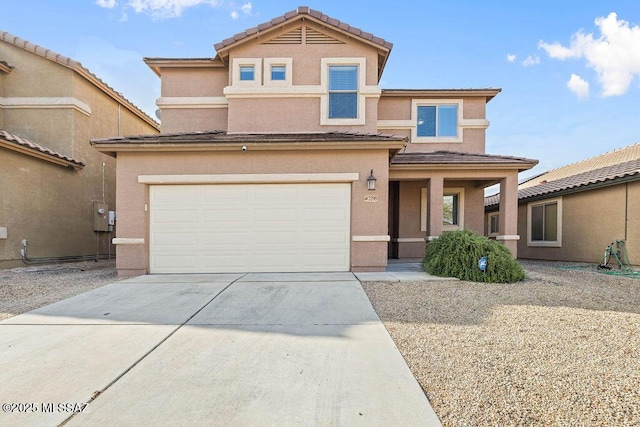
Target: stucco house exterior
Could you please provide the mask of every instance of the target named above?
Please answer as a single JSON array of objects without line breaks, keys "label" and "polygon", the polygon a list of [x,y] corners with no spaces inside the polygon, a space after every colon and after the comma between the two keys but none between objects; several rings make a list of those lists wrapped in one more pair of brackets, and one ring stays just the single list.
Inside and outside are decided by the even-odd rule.
[{"label": "stucco house exterior", "polygon": [[0,268],[24,267],[23,258],[36,262],[54,262],[62,260],[89,258],[116,252],[109,243],[114,228],[109,226],[108,211],[116,211],[115,188],[115,159],[94,150],[88,141],[93,138],[125,134],[151,134],[160,132],[157,123],[76,61],[5,32],[0,32]]},{"label": "stucco house exterior", "polygon": [[484,188],[499,183],[505,196],[499,207],[503,232],[498,238],[516,254],[517,246],[517,175],[538,163],[531,159],[485,154],[486,105],[501,89],[382,89],[378,86],[393,45],[387,41],[306,7],[301,7],[216,44],[214,58],[145,58],[146,63],[161,77],[161,135],[92,139],[95,149],[117,157],[117,195],[119,230],[116,240],[118,274],[272,271],[384,271],[389,257],[422,257],[428,241],[451,229],[466,227],[483,233]]},{"label": "stucco house exterior", "polygon": [[[636,144],[543,173],[520,184],[518,192],[519,205],[518,222],[518,232],[522,237],[517,247],[520,258],[583,262],[602,262],[606,246],[617,240],[624,240],[631,265],[640,265],[640,144]],[[498,213],[497,208],[500,198],[500,194],[486,198],[486,232],[489,236],[499,234]]]}]

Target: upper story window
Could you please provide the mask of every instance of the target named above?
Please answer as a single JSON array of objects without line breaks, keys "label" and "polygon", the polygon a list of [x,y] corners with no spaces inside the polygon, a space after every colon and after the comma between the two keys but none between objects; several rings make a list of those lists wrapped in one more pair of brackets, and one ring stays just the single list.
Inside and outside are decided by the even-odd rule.
[{"label": "upper story window", "polygon": [[328,119],[356,119],[358,116],[358,66],[354,65],[334,65],[329,67],[328,80],[329,106]]},{"label": "upper story window", "polygon": [[433,105],[431,106],[417,106],[417,137],[457,137],[458,128],[458,105]]},{"label": "upper story window", "polygon": [[463,142],[462,127],[462,119],[463,99],[440,99],[416,99],[412,100],[411,127],[411,142],[418,143],[440,143]]},{"label": "upper story window", "polygon": [[272,65],[271,68],[271,80],[274,81],[285,81],[286,79],[286,66],[284,65]]},{"label": "upper story window", "polygon": [[255,80],[255,69],[254,65],[241,65],[240,68],[240,80],[243,81],[251,81]]}]

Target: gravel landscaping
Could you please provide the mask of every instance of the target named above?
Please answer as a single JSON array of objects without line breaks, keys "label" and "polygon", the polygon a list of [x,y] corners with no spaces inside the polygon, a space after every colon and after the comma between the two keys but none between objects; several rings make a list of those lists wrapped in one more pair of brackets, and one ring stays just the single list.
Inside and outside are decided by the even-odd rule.
[{"label": "gravel landscaping", "polygon": [[90,290],[118,280],[115,268],[115,260],[97,262],[93,261],[55,265],[46,265],[0,270],[0,321]]},{"label": "gravel landscaping", "polygon": [[[528,275],[526,281],[513,284],[491,284],[449,281],[389,283],[370,282],[362,284],[372,303],[444,425],[449,426],[500,426],[543,425],[580,426],[640,426],[640,280],[602,274],[594,266],[543,262],[522,262]],[[0,320],[5,319],[118,280],[113,260],[48,266],[31,267],[0,271]]]},{"label": "gravel landscaping", "polygon": [[512,426],[519,425],[606,426],[625,426],[640,425],[640,280],[605,275],[596,271],[595,266],[565,265],[561,263],[522,262],[528,276],[524,282],[507,285],[461,282],[363,283],[365,290],[392,337],[445,426]]}]

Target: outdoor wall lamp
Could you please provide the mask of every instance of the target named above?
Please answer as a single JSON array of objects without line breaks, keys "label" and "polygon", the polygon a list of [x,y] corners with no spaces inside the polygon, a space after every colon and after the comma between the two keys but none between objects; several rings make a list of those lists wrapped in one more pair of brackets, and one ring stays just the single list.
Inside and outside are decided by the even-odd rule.
[{"label": "outdoor wall lamp", "polygon": [[371,170],[371,172],[368,178],[367,179],[367,184],[368,190],[376,190],[376,183],[377,179],[375,178],[373,174],[373,170]]}]

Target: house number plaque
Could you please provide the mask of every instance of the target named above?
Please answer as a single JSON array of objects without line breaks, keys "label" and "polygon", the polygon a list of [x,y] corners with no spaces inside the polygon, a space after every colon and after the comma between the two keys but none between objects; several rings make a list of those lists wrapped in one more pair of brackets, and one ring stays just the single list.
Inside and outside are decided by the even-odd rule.
[{"label": "house number plaque", "polygon": [[368,195],[364,196],[364,202],[378,202],[378,196],[376,195]]}]

